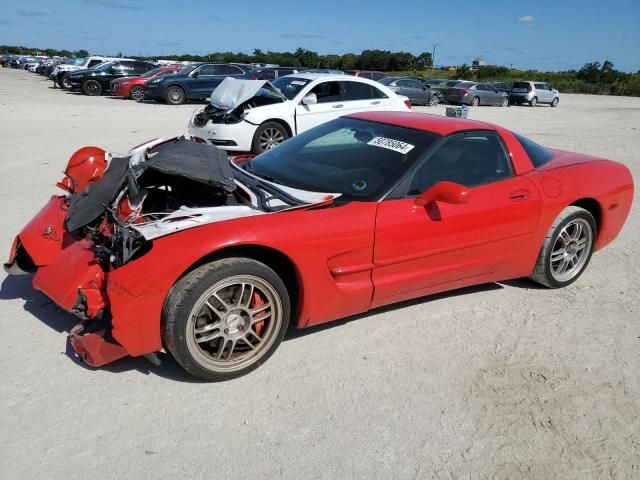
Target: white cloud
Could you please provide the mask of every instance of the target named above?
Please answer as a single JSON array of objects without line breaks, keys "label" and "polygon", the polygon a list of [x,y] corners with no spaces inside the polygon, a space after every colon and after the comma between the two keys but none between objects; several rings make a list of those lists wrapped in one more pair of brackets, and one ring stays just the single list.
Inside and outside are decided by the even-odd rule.
[{"label": "white cloud", "polygon": [[533,24],[534,20],[534,17],[530,15],[526,15],[526,16],[519,17],[517,18],[518,22],[520,22],[526,24]]}]

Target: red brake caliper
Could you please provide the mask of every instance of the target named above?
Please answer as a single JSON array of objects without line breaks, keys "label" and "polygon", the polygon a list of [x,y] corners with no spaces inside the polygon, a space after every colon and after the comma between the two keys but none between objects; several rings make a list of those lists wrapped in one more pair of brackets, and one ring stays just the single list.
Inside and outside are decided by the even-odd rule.
[{"label": "red brake caliper", "polygon": [[[265,304],[265,302],[261,295],[257,292],[253,292],[253,302],[252,309],[258,308]],[[264,328],[264,320],[263,320],[256,323],[253,327],[256,333],[260,336],[262,331]],[[259,317],[265,315],[265,312],[261,312],[256,315]]]}]

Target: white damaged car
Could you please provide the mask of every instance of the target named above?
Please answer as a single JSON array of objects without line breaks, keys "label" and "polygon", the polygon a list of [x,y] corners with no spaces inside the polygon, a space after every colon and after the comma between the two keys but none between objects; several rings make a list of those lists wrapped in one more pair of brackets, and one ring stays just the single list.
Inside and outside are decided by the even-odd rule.
[{"label": "white damaged car", "polygon": [[385,110],[390,111],[410,111],[410,102],[408,98],[397,94],[377,82],[364,78],[341,75],[331,75],[311,73],[299,73],[278,78],[273,83],[263,80],[241,80],[228,77],[213,91],[209,105],[195,112],[189,123],[188,131],[191,136],[206,140],[225,150],[260,153],[277,145],[287,139],[311,128],[344,115],[360,112]]}]

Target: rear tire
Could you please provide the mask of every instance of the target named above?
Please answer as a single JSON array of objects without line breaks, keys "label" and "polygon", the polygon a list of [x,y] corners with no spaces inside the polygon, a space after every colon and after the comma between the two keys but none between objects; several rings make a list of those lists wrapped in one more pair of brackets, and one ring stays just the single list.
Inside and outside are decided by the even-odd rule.
[{"label": "rear tire", "polygon": [[178,105],[183,104],[186,100],[186,96],[185,92],[181,87],[177,86],[172,86],[167,89],[164,98],[167,103],[171,105]]},{"label": "rear tire", "polygon": [[529,105],[532,107],[536,107],[538,101],[537,97],[533,97],[529,102]]},{"label": "rear tire", "polygon": [[95,80],[86,80],[83,85],[83,91],[86,95],[91,96],[99,96],[102,92],[102,87],[100,83]]},{"label": "rear tire", "polygon": [[471,105],[471,106],[476,107],[480,105],[480,98],[476,96],[472,98]]},{"label": "rear tire", "polygon": [[172,289],[163,307],[162,322],[162,337],[169,352],[184,369],[194,376],[207,381],[223,381],[244,375],[259,367],[273,354],[281,342],[289,324],[290,302],[287,290],[281,278],[265,264],[249,258],[227,258],[207,264],[187,274]]},{"label": "rear tire", "polygon": [[252,152],[258,154],[272,148],[285,141],[290,136],[284,126],[276,122],[266,122],[259,126],[254,135],[252,143]]},{"label": "rear tire", "polygon": [[559,98],[557,97],[555,97],[551,103],[551,107],[557,107],[559,103]]},{"label": "rear tire", "polygon": [[545,238],[534,269],[530,276],[531,279],[549,288],[562,288],[577,280],[589,264],[596,238],[597,228],[593,215],[588,211],[582,208],[574,206],[569,206],[562,211],[551,226]]}]

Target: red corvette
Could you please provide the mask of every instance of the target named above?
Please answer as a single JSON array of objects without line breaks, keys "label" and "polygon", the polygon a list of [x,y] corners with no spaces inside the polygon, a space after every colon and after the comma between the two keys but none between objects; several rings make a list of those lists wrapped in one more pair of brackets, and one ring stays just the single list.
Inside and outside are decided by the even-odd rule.
[{"label": "red corvette", "polygon": [[116,79],[110,82],[110,87],[111,95],[116,96],[120,96],[124,98],[129,98],[133,100],[140,101],[144,100],[144,92],[143,85],[150,79],[178,73],[183,67],[182,65],[175,65],[171,66],[165,66],[153,69],[138,77],[125,77]]},{"label": "red corvette", "polygon": [[74,350],[90,365],[99,366],[128,355],[157,359],[156,353],[164,348],[190,373],[206,380],[222,380],[245,374],[266,361],[279,345],[288,326],[308,327],[407,299],[481,283],[526,277],[553,289],[574,283],[588,265],[591,255],[617,237],[631,208],[634,184],[628,168],[613,161],[546,148],[501,127],[480,122],[413,113],[375,112],[343,117],[318,126],[256,157],[237,157],[230,162],[225,153],[208,144],[185,138],[157,140],[131,150],[125,158],[112,157],[96,147],[86,147],[72,155],[60,186],[67,194],[53,197],[16,238],[5,267],[10,274],[32,273],[34,287],[83,320],[69,333]]}]

